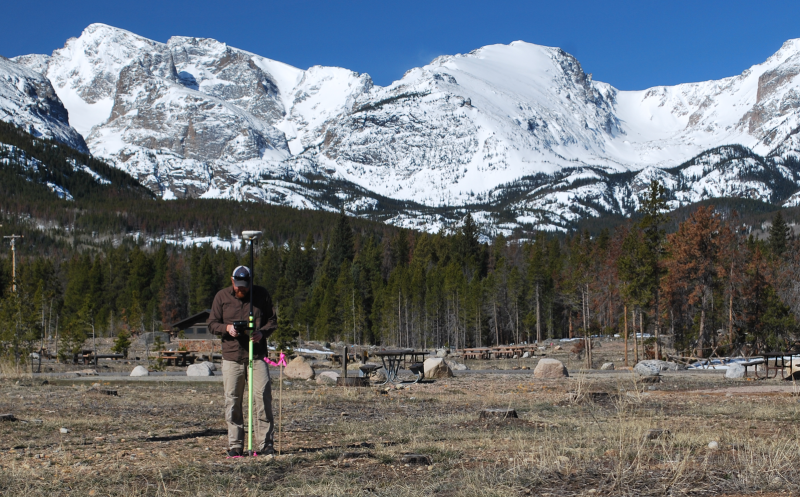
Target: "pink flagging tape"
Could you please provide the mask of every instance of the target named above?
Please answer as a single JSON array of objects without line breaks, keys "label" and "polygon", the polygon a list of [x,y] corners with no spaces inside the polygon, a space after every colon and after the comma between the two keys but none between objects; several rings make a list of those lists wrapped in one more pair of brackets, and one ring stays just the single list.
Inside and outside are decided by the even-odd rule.
[{"label": "pink flagging tape", "polygon": [[277,363],[272,361],[267,357],[264,357],[264,361],[268,364],[275,367],[282,366],[286,366],[287,364],[285,354],[281,351],[279,359]]}]

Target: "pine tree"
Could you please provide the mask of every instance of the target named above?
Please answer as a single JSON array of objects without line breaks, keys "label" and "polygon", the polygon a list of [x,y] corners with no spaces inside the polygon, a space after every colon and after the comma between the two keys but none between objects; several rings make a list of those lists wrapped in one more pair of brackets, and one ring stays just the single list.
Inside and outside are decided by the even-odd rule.
[{"label": "pine tree", "polygon": [[662,269],[662,261],[665,251],[664,247],[665,235],[664,225],[669,221],[669,216],[664,213],[667,211],[666,190],[657,180],[652,180],[647,195],[642,201],[641,210],[642,218],[639,223],[639,227],[643,231],[647,257],[646,266],[648,273],[648,285],[652,290],[655,321],[655,357],[660,360],[660,326],[661,320],[660,297],[660,283],[664,273]]},{"label": "pine tree", "polygon": [[783,217],[781,211],[778,211],[772,221],[772,225],[769,230],[768,244],[772,254],[776,257],[782,256],[786,250],[791,234],[791,228],[788,226]]}]

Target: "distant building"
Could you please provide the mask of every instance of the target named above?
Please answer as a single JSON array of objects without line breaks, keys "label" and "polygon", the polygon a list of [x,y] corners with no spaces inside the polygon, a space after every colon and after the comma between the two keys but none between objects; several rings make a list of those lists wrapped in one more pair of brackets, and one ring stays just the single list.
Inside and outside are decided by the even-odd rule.
[{"label": "distant building", "polygon": [[211,309],[207,309],[201,312],[170,325],[171,329],[175,332],[183,331],[185,340],[209,340],[215,338],[213,334],[208,329],[207,322]]}]

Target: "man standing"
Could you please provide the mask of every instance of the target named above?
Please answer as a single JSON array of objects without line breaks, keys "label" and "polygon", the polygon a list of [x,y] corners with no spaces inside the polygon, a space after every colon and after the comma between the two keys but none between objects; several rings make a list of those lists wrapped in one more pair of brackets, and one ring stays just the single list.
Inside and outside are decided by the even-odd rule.
[{"label": "man standing", "polygon": [[[223,361],[222,367],[225,402],[225,417],[228,428],[228,457],[238,457],[243,455],[244,439],[243,400],[247,378],[247,368],[249,357],[248,340],[253,340],[254,447],[258,454],[268,455],[273,453],[273,420],[271,390],[271,380],[267,364],[263,359],[267,353],[266,339],[278,326],[269,292],[263,287],[251,285],[252,279],[249,269],[245,266],[237,266],[231,278],[232,286],[219,291],[215,296],[208,322],[210,332],[221,336]],[[248,336],[246,323],[249,319],[249,294],[253,291],[253,309],[255,328],[252,337]]]}]

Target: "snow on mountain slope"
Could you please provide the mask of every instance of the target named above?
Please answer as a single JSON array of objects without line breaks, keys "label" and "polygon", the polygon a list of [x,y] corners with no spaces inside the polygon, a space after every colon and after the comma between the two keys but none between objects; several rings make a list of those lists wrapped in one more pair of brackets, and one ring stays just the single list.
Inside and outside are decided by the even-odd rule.
[{"label": "snow on mountain slope", "polygon": [[[126,170],[166,198],[193,196],[245,199],[311,208],[336,209],[344,202],[354,214],[381,217],[395,224],[441,226],[447,223],[438,207],[449,207],[453,217],[470,209],[507,230],[519,225],[559,230],[579,219],[606,213],[628,214],[639,205],[636,194],[654,177],[668,185],[673,207],[722,194],[786,202],[798,185],[800,110],[800,40],[791,40],[765,62],[727,79],[622,92],[585,74],[576,58],[559,49],[522,42],[484,47],[467,54],[439,57],[426,66],[412,69],[388,87],[375,87],[369,76],[340,68],[315,66],[305,71],[207,38],[175,37],[162,44],[110,26],[95,23],[50,55],[19,56],[19,63],[46,73],[70,114],[70,123],[85,136],[92,152]],[[719,148],[728,144],[741,144],[744,148]]]},{"label": "snow on mountain slope", "polygon": [[0,119],[23,128],[34,135],[57,140],[81,151],[88,151],[83,137],[68,125],[69,116],[67,110],[59,99],[49,81],[40,73],[34,71],[23,65],[0,56]]},{"label": "snow on mountain slope", "polygon": [[642,91],[618,92],[616,112],[634,152],[630,160],[638,159],[641,163],[662,166],[675,165],[700,151],[727,143],[738,143],[751,148],[759,154],[765,154],[788,136],[800,123],[800,96],[798,92],[800,84],[800,40],[789,40],[765,62],[751,67],[739,75],[716,81],[683,84],[671,87],[657,87]]},{"label": "snow on mountain slope", "polygon": [[375,88],[358,99],[352,111],[328,128],[319,159],[327,168],[334,169],[344,178],[396,198],[410,199],[429,205],[466,203],[489,188],[527,174],[555,171],[576,161],[613,164],[601,158],[606,142],[620,131],[613,112],[609,85],[594,85],[573,57],[558,49],[514,41],[510,46],[494,45],[463,55],[440,57],[427,66],[411,70],[399,81],[385,88]]}]

